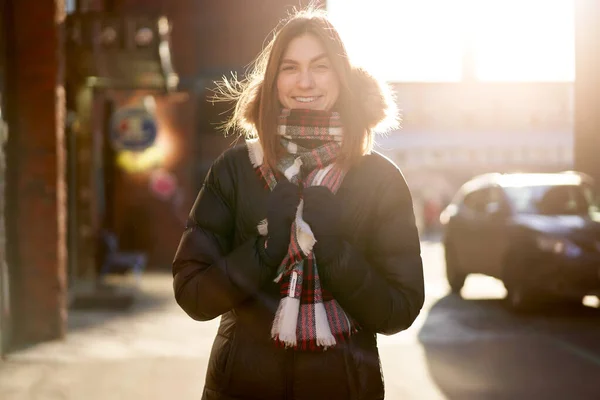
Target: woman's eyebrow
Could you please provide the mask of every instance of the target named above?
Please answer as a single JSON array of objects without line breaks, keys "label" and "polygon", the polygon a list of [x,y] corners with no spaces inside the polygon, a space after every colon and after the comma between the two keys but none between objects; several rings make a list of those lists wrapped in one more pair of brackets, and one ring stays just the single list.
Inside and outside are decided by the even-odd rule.
[{"label": "woman's eyebrow", "polygon": [[[322,53],[314,57],[310,60],[310,63],[312,63],[328,57],[329,56],[325,53]],[[299,62],[295,60],[289,59],[283,59],[281,62],[281,64],[287,63],[290,64],[299,64]]]}]

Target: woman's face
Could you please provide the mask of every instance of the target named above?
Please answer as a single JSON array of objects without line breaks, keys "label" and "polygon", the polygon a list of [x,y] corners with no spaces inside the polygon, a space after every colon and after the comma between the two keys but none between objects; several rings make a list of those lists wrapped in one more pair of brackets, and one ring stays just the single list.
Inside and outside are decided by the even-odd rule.
[{"label": "woman's face", "polygon": [[284,53],[279,68],[277,80],[277,88],[278,98],[283,108],[295,109],[330,110],[338,99],[340,88],[339,79],[321,42],[313,35],[307,33],[292,39]]}]

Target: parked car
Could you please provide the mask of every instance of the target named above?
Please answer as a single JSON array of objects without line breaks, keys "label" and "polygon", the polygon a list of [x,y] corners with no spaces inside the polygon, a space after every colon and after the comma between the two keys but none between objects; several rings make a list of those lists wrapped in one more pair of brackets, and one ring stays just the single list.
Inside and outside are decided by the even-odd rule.
[{"label": "parked car", "polygon": [[468,275],[472,273],[488,275],[502,280],[507,290],[506,303],[515,310],[526,310],[552,299],[581,301],[585,295],[600,295],[600,214],[595,204],[595,188],[592,179],[584,174],[573,172],[558,173],[535,173],[487,174],[476,177],[463,185],[453,200],[440,214],[440,222],[444,228],[443,241],[445,250],[447,278],[452,291],[459,294]]}]

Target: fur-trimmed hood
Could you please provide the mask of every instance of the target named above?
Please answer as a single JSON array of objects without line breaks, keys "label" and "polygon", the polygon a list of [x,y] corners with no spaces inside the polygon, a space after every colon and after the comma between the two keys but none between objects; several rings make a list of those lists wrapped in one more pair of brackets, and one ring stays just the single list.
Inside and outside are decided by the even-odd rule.
[{"label": "fur-trimmed hood", "polygon": [[352,75],[351,89],[356,97],[362,101],[365,122],[368,129],[379,131],[386,131],[397,127],[399,120],[398,111],[392,91],[391,87],[387,84],[380,81],[365,70],[361,68],[353,68]]}]

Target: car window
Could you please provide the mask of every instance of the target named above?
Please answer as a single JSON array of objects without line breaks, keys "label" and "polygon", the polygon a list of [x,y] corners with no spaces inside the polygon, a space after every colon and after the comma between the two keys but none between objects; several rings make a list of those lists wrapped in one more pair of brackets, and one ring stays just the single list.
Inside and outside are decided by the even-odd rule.
[{"label": "car window", "polygon": [[579,215],[589,213],[592,206],[589,196],[582,186],[570,185],[547,186],[541,185],[540,186],[518,187],[507,187],[505,190],[509,199],[517,213],[554,215]]},{"label": "car window", "polygon": [[490,190],[489,203],[495,203],[498,207],[500,209],[504,209],[508,208],[508,202],[503,190],[499,187],[491,187]]},{"label": "car window", "polygon": [[484,212],[487,204],[489,203],[490,197],[490,193],[489,188],[483,188],[485,189],[480,189],[467,194],[464,199],[464,206],[473,211],[478,212]]},{"label": "car window", "polygon": [[588,213],[590,205],[585,197],[583,190],[580,188],[573,186],[556,186],[548,189],[536,204],[536,208],[541,214],[554,215],[578,215]]},{"label": "car window", "polygon": [[598,212],[600,209],[600,205],[598,196],[596,190],[595,186],[585,183],[581,185],[583,192],[587,202],[590,204],[590,208],[592,212]]},{"label": "car window", "polygon": [[506,187],[505,190],[509,199],[517,213],[535,213],[535,209],[534,205],[535,201],[536,189],[533,187]]}]

